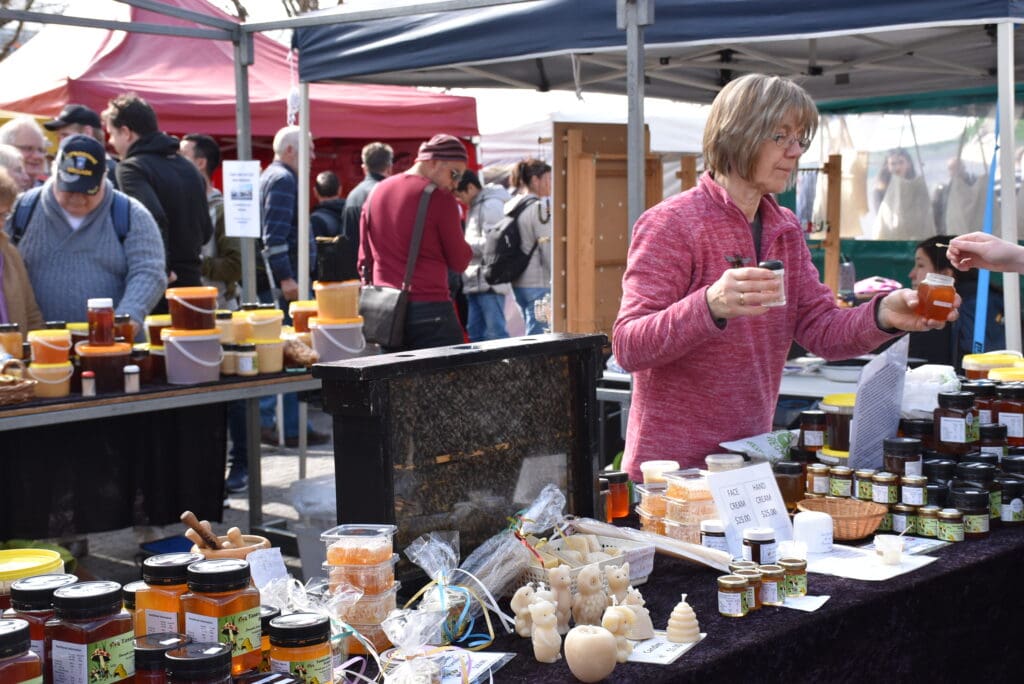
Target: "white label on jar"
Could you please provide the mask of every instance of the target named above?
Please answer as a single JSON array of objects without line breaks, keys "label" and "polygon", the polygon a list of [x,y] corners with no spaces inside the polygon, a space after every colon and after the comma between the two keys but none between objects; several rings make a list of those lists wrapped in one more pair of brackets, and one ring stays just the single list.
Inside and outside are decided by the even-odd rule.
[{"label": "white label on jar", "polygon": [[724,536],[720,536],[720,537],[703,534],[702,537],[702,545],[706,547],[728,552],[728,542]]},{"label": "white label on jar", "polygon": [[185,613],[185,633],[195,642],[200,642],[215,643],[219,641],[221,635],[218,634],[218,623],[217,618],[193,613]]},{"label": "white label on jar", "polygon": [[745,541],[742,545],[742,558],[747,561],[752,561],[752,548],[750,544]]},{"label": "white label on jar", "polygon": [[962,418],[940,417],[940,441],[951,443],[967,443],[967,436],[966,420]]},{"label": "white label on jar", "polygon": [[803,432],[803,443],[805,447],[821,447],[824,443],[824,431],[820,430],[807,430]]},{"label": "white label on jar", "polygon": [[761,545],[761,557],[760,564],[767,565],[776,563],[777,559],[777,543],[773,541]]},{"label": "white label on jar", "polygon": [[31,640],[30,645],[30,650],[37,655],[42,659],[45,658],[45,640]]},{"label": "white label on jar", "polygon": [[918,476],[922,474],[922,467],[923,459],[919,457],[916,461],[908,461],[904,463],[904,474],[907,475]]},{"label": "white label on jar", "polygon": [[988,453],[996,455],[1001,461],[1004,454],[1004,448],[1001,446],[981,446],[979,449],[981,453]]},{"label": "white label on jar", "polygon": [[992,419],[992,411],[988,409],[983,410],[979,408],[979,424],[989,424],[994,422]]},{"label": "white label on jar", "polygon": [[779,603],[779,583],[775,581],[763,581],[761,585],[761,595],[763,604]]},{"label": "white label on jar", "polygon": [[1024,437],[1024,413],[1008,412],[999,412],[997,418],[999,423],[1005,424],[1007,428],[1007,436],[1012,438],[1015,437],[1020,438]]},{"label": "white label on jar", "polygon": [[812,493],[823,494],[829,494],[829,475],[812,475]]},{"label": "white label on jar", "polygon": [[1004,504],[1001,509],[1001,520],[1008,522],[1017,522],[1024,521],[1024,501],[1019,498],[1015,498],[1008,504]]},{"label": "white label on jar", "polygon": [[178,613],[151,609],[144,609],[146,624],[146,630],[147,634],[162,633],[176,633],[178,630]]},{"label": "white label on jar", "polygon": [[897,513],[892,515],[893,527],[893,531],[899,533],[905,532],[908,526],[908,516],[904,513]]},{"label": "white label on jar", "polygon": [[742,614],[742,594],[738,592],[726,592],[718,591],[718,609],[721,614],[729,616],[736,616]]},{"label": "white label on jar", "polygon": [[889,504],[889,484],[882,484],[872,483],[872,500],[876,503]]},{"label": "white label on jar", "polygon": [[52,644],[50,661],[52,670],[52,681],[56,684],[77,684],[89,681],[87,645],[57,640],[53,640]]},{"label": "white label on jar", "polygon": [[237,370],[238,374],[255,373],[255,359],[251,356],[239,355],[237,359]]},{"label": "white label on jar", "polygon": [[902,488],[902,503],[909,505],[919,506],[924,505],[924,488],[917,486],[908,486],[904,485]]}]

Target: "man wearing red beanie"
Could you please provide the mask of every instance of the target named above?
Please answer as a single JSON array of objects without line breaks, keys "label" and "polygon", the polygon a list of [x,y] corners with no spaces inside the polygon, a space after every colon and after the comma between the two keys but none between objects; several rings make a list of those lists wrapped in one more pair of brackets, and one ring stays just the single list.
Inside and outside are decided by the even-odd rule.
[{"label": "man wearing red beanie", "polygon": [[420,146],[414,165],[406,172],[389,177],[376,186],[364,206],[360,222],[360,244],[358,268],[365,282],[397,288],[402,288],[418,207],[424,192],[432,185],[437,187],[430,195],[421,244],[412,278],[402,347],[382,349],[389,352],[458,344],[465,338],[449,295],[448,271],[462,272],[470,262],[472,251],[462,232],[459,209],[453,193],[466,167],[468,156],[463,144],[453,136],[439,133]]}]

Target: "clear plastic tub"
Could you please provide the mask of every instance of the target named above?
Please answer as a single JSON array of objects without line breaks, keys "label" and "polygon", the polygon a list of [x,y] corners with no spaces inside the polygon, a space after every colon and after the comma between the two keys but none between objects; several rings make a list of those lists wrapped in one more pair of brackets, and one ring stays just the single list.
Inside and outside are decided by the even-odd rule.
[{"label": "clear plastic tub", "polygon": [[[379,654],[392,645],[380,624],[350,624],[349,626],[356,630],[362,637],[372,644]],[[353,635],[347,638],[347,652],[350,654],[365,654],[366,650],[362,643],[357,640]]]},{"label": "clear plastic tub", "polygon": [[663,474],[668,488],[664,496],[673,499],[687,501],[711,499],[711,493],[704,475],[698,469],[686,469]]},{"label": "clear plastic tub", "polygon": [[313,287],[317,305],[318,314],[324,318],[335,319],[351,318],[358,315],[358,301],[361,284],[359,280],[350,280],[337,282],[324,282],[318,281],[314,282]]},{"label": "clear plastic tub", "polygon": [[664,534],[663,518],[660,516],[656,516],[645,510],[641,507],[637,507],[637,512],[640,519],[640,525],[642,530],[652,532],[658,534]]},{"label": "clear plastic tub", "polygon": [[258,362],[258,369],[260,374],[269,374],[282,372],[284,367],[283,358],[284,340],[279,339],[257,339],[253,342],[256,347]]},{"label": "clear plastic tub", "polygon": [[400,558],[396,552],[389,561],[372,565],[359,564],[333,565],[325,562],[322,567],[328,575],[329,587],[333,592],[340,584],[345,583],[361,589],[367,595],[379,594],[388,590],[395,584],[394,575],[394,567]]},{"label": "clear plastic tub", "polygon": [[654,484],[636,484],[635,488],[640,497],[639,506],[651,515],[664,518],[666,505],[664,496],[667,486],[663,483],[656,483]]},{"label": "clear plastic tub", "polygon": [[352,318],[335,320],[317,317],[310,318],[308,322],[312,340],[312,346],[317,353],[321,363],[337,361],[358,356],[363,353],[365,346],[365,339],[362,332],[363,319],[360,315]]},{"label": "clear plastic tub", "polygon": [[70,395],[70,383],[74,370],[72,363],[68,362],[51,364],[33,363],[26,370],[26,376],[37,381],[34,389],[36,398],[49,398],[64,397]]},{"label": "clear plastic tub", "polygon": [[700,527],[699,523],[679,523],[666,519],[663,521],[665,530],[664,535],[674,539],[695,544],[700,544]]},{"label": "clear plastic tub", "polygon": [[345,612],[345,621],[350,624],[369,625],[379,624],[388,616],[389,612],[397,608],[397,592],[402,583],[396,581],[391,588],[384,592],[372,595],[367,593]]},{"label": "clear plastic tub", "polygon": [[343,524],[322,533],[321,540],[327,543],[326,561],[333,565],[373,565],[383,563],[389,560],[394,552],[393,547],[393,538],[398,527],[388,524]]},{"label": "clear plastic tub", "polygon": [[666,497],[664,518],[673,522],[689,524],[698,523],[703,520],[717,518],[717,510],[713,500],[709,499],[691,500],[679,500]]},{"label": "clear plastic tub", "polygon": [[284,312],[279,309],[260,309],[247,312],[247,317],[251,330],[251,337],[257,340],[272,340],[280,338],[283,324]]}]

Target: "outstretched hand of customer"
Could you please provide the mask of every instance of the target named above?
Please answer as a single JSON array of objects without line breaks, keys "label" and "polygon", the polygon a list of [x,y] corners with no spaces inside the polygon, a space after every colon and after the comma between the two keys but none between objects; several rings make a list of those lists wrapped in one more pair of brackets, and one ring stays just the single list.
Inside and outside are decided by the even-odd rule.
[{"label": "outstretched hand of customer", "polygon": [[963,272],[973,268],[985,269],[1002,272],[1021,272],[1024,268],[1024,248],[984,232],[974,232],[954,238],[947,247],[947,256],[952,265]]},{"label": "outstretched hand of customer", "polygon": [[883,298],[877,309],[877,322],[880,328],[885,329],[892,328],[909,332],[919,332],[934,329],[941,329],[946,323],[957,320],[961,303],[961,297],[956,294],[953,307],[946,320],[941,320],[928,319],[917,314],[918,295],[915,290],[904,288],[890,293]]},{"label": "outstretched hand of customer", "polygon": [[729,319],[741,316],[751,316],[762,315],[770,311],[763,303],[775,300],[779,294],[779,280],[773,272],[767,269],[752,267],[727,269],[717,281],[707,288],[706,297],[712,315],[717,319]]}]

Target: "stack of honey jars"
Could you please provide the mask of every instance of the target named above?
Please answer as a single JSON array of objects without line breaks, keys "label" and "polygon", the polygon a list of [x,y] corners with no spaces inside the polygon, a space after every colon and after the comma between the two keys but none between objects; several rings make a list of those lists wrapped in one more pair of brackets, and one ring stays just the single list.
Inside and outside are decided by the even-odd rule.
[{"label": "stack of honey jars", "polygon": [[[325,569],[331,590],[336,591],[349,585],[362,591],[363,595],[346,613],[345,621],[380,652],[390,644],[380,625],[390,612],[397,607],[396,594],[401,584],[394,579],[394,568],[399,556],[393,551],[393,537],[397,529],[394,525],[343,524],[324,532],[320,537],[327,545]],[[364,652],[363,645],[351,637],[348,652],[353,653]]]},{"label": "stack of honey jars", "polygon": [[170,327],[160,328],[159,336],[164,346],[164,358],[167,382],[171,384],[195,384],[214,381],[219,378],[222,359],[221,334],[215,323],[217,288],[208,286],[170,288],[165,292],[170,314]]},{"label": "stack of honey jars", "polygon": [[365,348],[365,340],[362,333],[363,318],[358,315],[358,302],[360,283],[356,279],[338,282],[314,282],[314,291],[316,298],[316,316],[308,318],[308,327],[312,340],[312,346],[319,356],[321,362],[330,362],[358,356]]},{"label": "stack of honey jars", "polygon": [[[95,378],[96,391],[100,393],[122,392],[125,388],[125,367],[129,365],[132,348],[130,341],[123,339],[126,330],[121,329],[122,339],[118,339],[113,302],[111,298],[90,298],[87,303],[88,343],[76,343],[75,349],[79,359],[82,373],[92,372]],[[129,321],[128,330],[130,335],[131,326]]]},{"label": "stack of honey jars", "polygon": [[31,351],[31,364],[26,372],[28,377],[37,381],[34,390],[37,398],[63,397],[70,393],[71,379],[74,373],[74,369],[70,359],[70,353],[72,348],[71,331],[63,327],[29,331],[27,338]]},{"label": "stack of honey jars", "polygon": [[680,540],[696,544],[700,544],[700,524],[702,520],[717,519],[718,515],[705,474],[694,469],[663,473],[666,484],[665,499],[665,509],[663,522],[665,535]]}]

